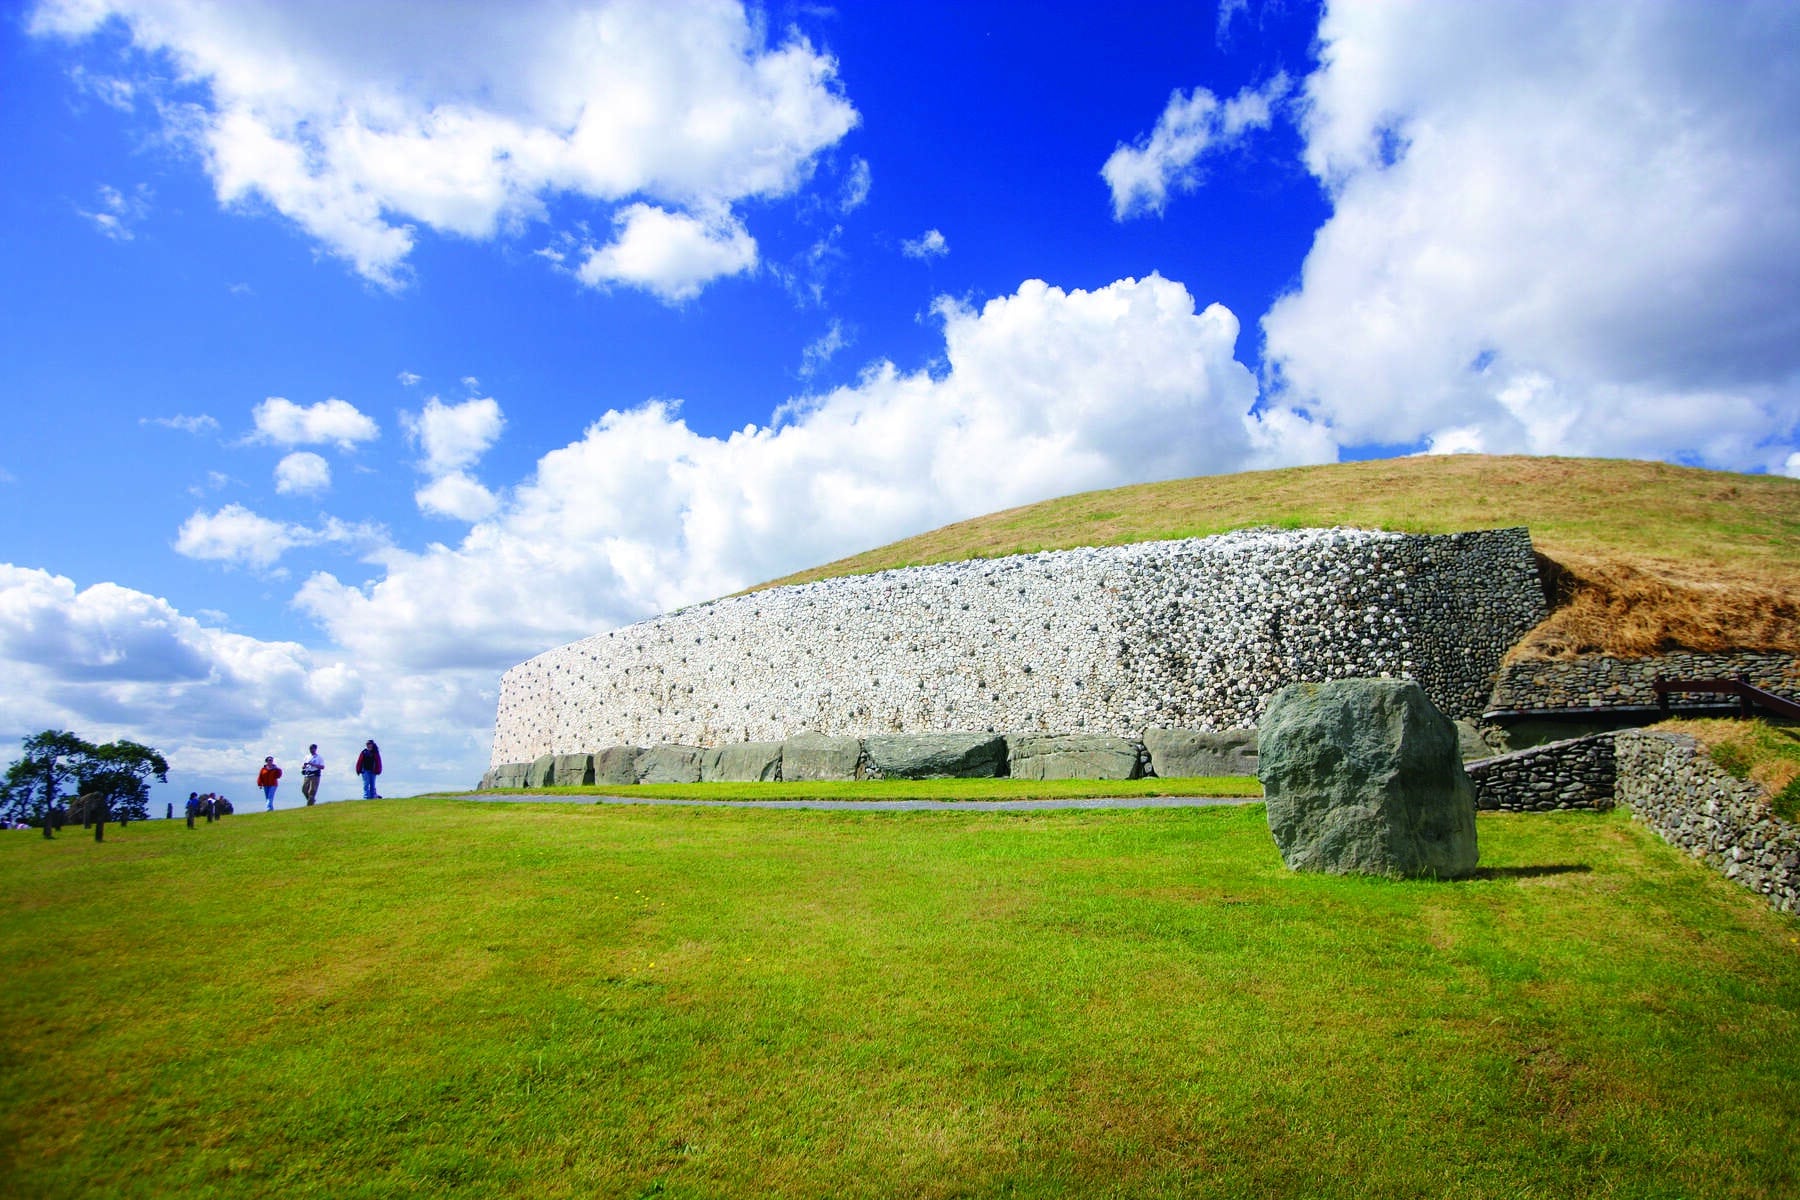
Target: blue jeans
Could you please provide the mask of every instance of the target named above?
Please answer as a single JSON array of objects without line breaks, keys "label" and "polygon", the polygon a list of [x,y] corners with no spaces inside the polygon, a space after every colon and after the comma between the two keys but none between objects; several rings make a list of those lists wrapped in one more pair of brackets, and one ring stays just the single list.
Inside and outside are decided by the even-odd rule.
[{"label": "blue jeans", "polygon": [[267,810],[272,811],[277,785],[266,785],[262,788],[265,794]]},{"label": "blue jeans", "polygon": [[376,791],[376,774],[372,771],[364,771],[360,773],[363,781],[364,799],[371,799],[378,798]]}]

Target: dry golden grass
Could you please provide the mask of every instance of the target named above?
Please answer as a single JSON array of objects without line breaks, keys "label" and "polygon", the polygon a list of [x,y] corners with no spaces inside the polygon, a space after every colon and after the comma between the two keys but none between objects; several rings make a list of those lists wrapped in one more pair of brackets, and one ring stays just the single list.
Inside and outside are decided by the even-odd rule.
[{"label": "dry golden grass", "polygon": [[1600,652],[1634,657],[1670,649],[1800,651],[1800,480],[1725,473],[1640,461],[1486,456],[1404,458],[1186,479],[1078,494],[968,520],[765,584],[775,586],[905,566],[1053,549],[1199,536],[1256,526],[1291,528],[1337,525],[1434,533],[1518,525],[1529,527],[1557,605],[1553,615],[1527,638],[1517,653],[1541,658]]}]

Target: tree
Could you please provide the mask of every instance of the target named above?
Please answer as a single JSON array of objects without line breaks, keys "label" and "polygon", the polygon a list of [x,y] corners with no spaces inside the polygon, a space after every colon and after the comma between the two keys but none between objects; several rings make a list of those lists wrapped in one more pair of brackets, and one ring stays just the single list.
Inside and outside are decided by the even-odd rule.
[{"label": "tree", "polygon": [[150,777],[166,783],[168,766],[163,756],[153,748],[125,739],[98,746],[68,731],[46,730],[23,740],[23,756],[10,765],[0,783],[0,811],[11,819],[40,821],[46,838],[53,835],[53,817],[59,798],[66,793],[101,795],[108,813],[121,819],[146,819]]},{"label": "tree", "polygon": [[168,765],[163,756],[153,748],[124,739],[90,748],[78,759],[77,784],[81,794],[97,793],[103,797],[111,817],[120,821],[148,819],[149,780],[152,776],[160,782],[167,782]]},{"label": "tree", "polygon": [[8,815],[20,820],[36,818],[41,821],[45,838],[53,836],[53,815],[58,798],[77,774],[86,756],[96,748],[75,734],[60,730],[47,730],[23,739],[24,756],[9,766],[4,780],[5,798]]}]

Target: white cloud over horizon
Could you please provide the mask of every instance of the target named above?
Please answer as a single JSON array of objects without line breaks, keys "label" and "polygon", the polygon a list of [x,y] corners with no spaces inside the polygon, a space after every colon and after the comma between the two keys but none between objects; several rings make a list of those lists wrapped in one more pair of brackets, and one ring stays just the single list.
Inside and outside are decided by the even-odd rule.
[{"label": "white cloud over horizon", "polygon": [[1321,66],[1304,84],[1305,157],[1334,206],[1307,256],[1299,285],[1264,316],[1265,361],[1280,394],[1328,423],[1344,445],[1423,443],[1432,449],[1675,458],[1724,468],[1781,471],[1800,436],[1800,162],[1800,75],[1745,68],[1791,37],[1792,6],[1749,2],[1726,11],[1676,2],[1444,6],[1338,1],[1321,21]]},{"label": "white cloud over horizon", "polygon": [[368,554],[377,551],[387,544],[387,534],[378,524],[352,523],[328,516],[316,527],[272,520],[234,502],[212,512],[196,511],[180,526],[172,548],[187,558],[264,571],[270,570],[290,549],[336,543]]},{"label": "white cloud over horizon", "polygon": [[[667,5],[648,0],[442,5],[430,8],[376,0],[353,6],[291,4],[267,0],[40,0],[29,24],[38,35],[84,40],[117,19],[149,61],[139,83],[151,83],[167,69],[205,101],[161,105],[171,132],[196,144],[223,206],[265,202],[370,281],[390,288],[401,284],[420,228],[480,241],[509,235],[547,215],[549,197],[568,194],[606,205],[645,196],[668,218],[698,222],[708,246],[741,259],[753,242],[725,212],[736,202],[789,195],[807,179],[816,155],[842,138],[859,118],[837,87],[835,62],[790,30],[770,45],[760,18],[732,0]],[[716,276],[695,277],[691,245],[687,255],[626,254],[614,279],[677,295]],[[639,215],[628,219],[622,243],[671,235]],[[645,277],[660,264],[676,274]],[[121,81],[129,105],[135,84]]]},{"label": "white cloud over horizon", "polygon": [[590,251],[575,272],[577,278],[591,287],[619,284],[643,289],[672,304],[691,299],[716,278],[751,272],[759,262],[756,243],[737,219],[722,211],[700,217],[641,203],[628,206],[615,216],[615,240]]}]

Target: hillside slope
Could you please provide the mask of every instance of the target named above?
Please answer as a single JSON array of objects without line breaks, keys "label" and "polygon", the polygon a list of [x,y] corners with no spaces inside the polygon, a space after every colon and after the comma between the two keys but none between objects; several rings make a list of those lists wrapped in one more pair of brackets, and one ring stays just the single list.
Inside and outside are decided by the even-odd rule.
[{"label": "hillside slope", "polygon": [[1523,641],[1515,654],[1556,658],[1594,652],[1636,656],[1667,649],[1800,651],[1800,480],[1718,472],[1640,461],[1489,456],[1404,458],[1175,480],[1072,495],[964,521],[761,585],[776,586],[913,565],[1071,547],[1202,536],[1253,526],[1292,528],[1340,525],[1430,534],[1515,525],[1529,526],[1555,606],[1552,616]]}]

